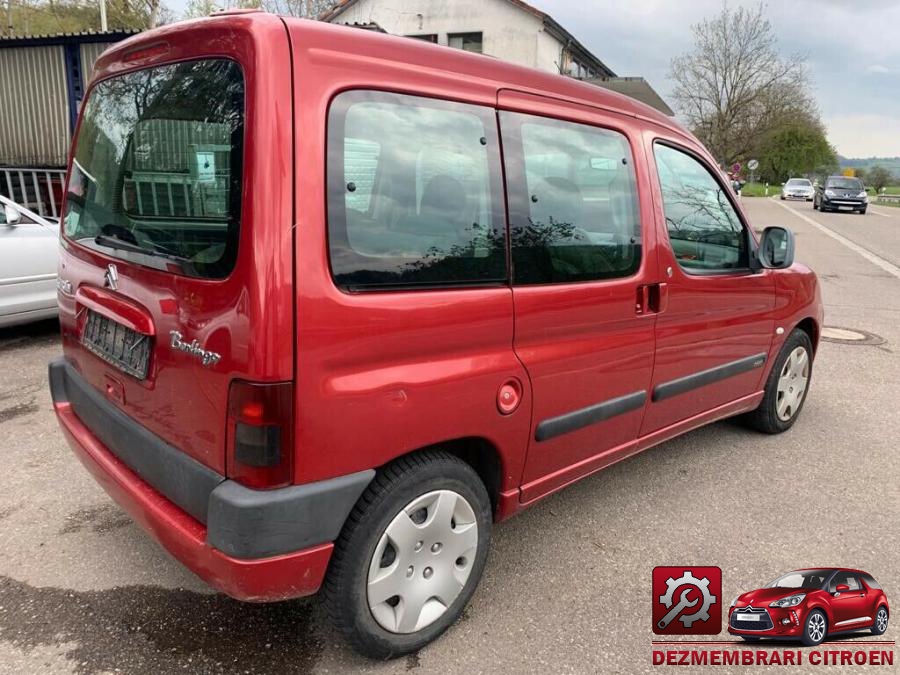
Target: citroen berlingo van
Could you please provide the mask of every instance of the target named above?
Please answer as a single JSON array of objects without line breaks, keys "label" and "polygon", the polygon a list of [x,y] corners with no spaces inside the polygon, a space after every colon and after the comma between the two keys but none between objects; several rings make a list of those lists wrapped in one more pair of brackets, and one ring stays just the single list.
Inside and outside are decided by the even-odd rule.
[{"label": "citroen berlingo van", "polygon": [[362,654],[384,658],[418,650],[452,624],[472,596],[486,563],[492,525],[579,479],[700,425],[740,414],[765,433],[781,432],[794,424],[804,404],[823,315],[816,277],[794,259],[794,237],[784,228],[770,227],[758,238],[707,151],[675,121],[632,99],[577,81],[414,40],[257,12],[230,12],[145,32],[114,46],[99,59],[81,112],[69,166],[58,269],[63,355],[48,368],[56,415],[76,455],[105,490],[170,553],[215,588],[242,601],[274,601],[323,592],[337,627]]}]

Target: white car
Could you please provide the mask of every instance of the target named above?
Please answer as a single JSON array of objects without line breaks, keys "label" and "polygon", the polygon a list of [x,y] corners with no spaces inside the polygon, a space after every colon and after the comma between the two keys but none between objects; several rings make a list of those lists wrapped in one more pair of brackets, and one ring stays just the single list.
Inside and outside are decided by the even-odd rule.
[{"label": "white car", "polygon": [[800,178],[792,178],[782,185],[781,199],[802,199],[806,201],[813,201],[815,190],[811,180]]},{"label": "white car", "polygon": [[0,328],[57,316],[57,286],[58,224],[31,211],[0,195]]}]

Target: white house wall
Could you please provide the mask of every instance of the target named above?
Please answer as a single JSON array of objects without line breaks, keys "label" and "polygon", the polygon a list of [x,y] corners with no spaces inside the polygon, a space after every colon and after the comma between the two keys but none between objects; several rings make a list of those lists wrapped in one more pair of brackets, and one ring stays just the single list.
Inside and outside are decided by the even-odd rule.
[{"label": "white house wall", "polygon": [[544,32],[541,19],[505,0],[395,0],[389,3],[382,0],[361,0],[333,19],[333,23],[376,23],[389,33],[399,35],[438,34],[438,44],[447,45],[449,33],[481,32],[483,37],[483,53],[502,58],[506,61],[557,73],[561,46],[556,39]]}]

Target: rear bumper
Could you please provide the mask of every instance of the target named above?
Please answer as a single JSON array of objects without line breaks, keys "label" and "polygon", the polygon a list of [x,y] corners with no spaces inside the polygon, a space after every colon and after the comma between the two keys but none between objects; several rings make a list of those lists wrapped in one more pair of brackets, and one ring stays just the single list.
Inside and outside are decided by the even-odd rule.
[{"label": "rear bumper", "polygon": [[[151,463],[132,461],[127,449],[115,451],[100,439],[100,433],[118,443],[128,442],[128,435],[109,431],[119,424],[129,425],[128,418],[106,400],[81,389],[88,386],[62,358],[50,364],[51,390],[58,421],[76,456],[106,491],[121,506],[172,555],[211,586],[235,598],[247,601],[272,601],[313,594],[321,586],[336,538],[350,510],[375,473],[370,471],[306,485],[266,491],[250,490],[199,465],[202,470],[182,461],[164,471],[146,472]],[[208,507],[200,511],[196,497],[187,505],[196,513],[190,513],[170,498],[174,486],[181,489],[174,494],[197,493],[208,495]],[[147,444],[144,436],[133,436],[132,444],[159,464],[172,464],[165,452]],[[86,425],[83,416],[104,423],[99,435]]]}]

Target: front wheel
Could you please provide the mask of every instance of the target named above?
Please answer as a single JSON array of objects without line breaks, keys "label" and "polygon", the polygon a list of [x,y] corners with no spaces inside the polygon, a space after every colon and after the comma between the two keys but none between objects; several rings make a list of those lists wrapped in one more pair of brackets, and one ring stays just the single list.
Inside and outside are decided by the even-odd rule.
[{"label": "front wheel", "polygon": [[858,211],[858,213],[861,215],[865,215],[867,210],[867,208],[863,208]]},{"label": "front wheel", "polygon": [[399,459],[379,472],[354,508],[336,544],[325,587],[325,603],[336,626],[358,652],[369,657],[386,659],[417,651],[442,634],[460,616],[480,580],[488,552],[492,518],[491,503],[484,485],[471,466],[446,452],[434,451]]},{"label": "front wheel", "polygon": [[807,333],[800,329],[794,329],[788,337],[776,358],[765,385],[764,396],[757,409],[748,414],[747,420],[752,427],[760,431],[771,434],[784,432],[794,424],[804,404],[811,376],[813,356],[812,343]]},{"label": "front wheel", "polygon": [[808,615],[801,638],[802,643],[807,646],[817,646],[823,641],[827,633],[827,620],[824,614],[821,610],[814,610]]},{"label": "front wheel", "polygon": [[882,605],[877,611],[874,624],[871,630],[872,635],[881,635],[885,633],[888,625],[888,614],[887,609]]},{"label": "front wheel", "polygon": [[818,203],[814,200],[813,201],[813,209],[818,211],[819,207]]}]

